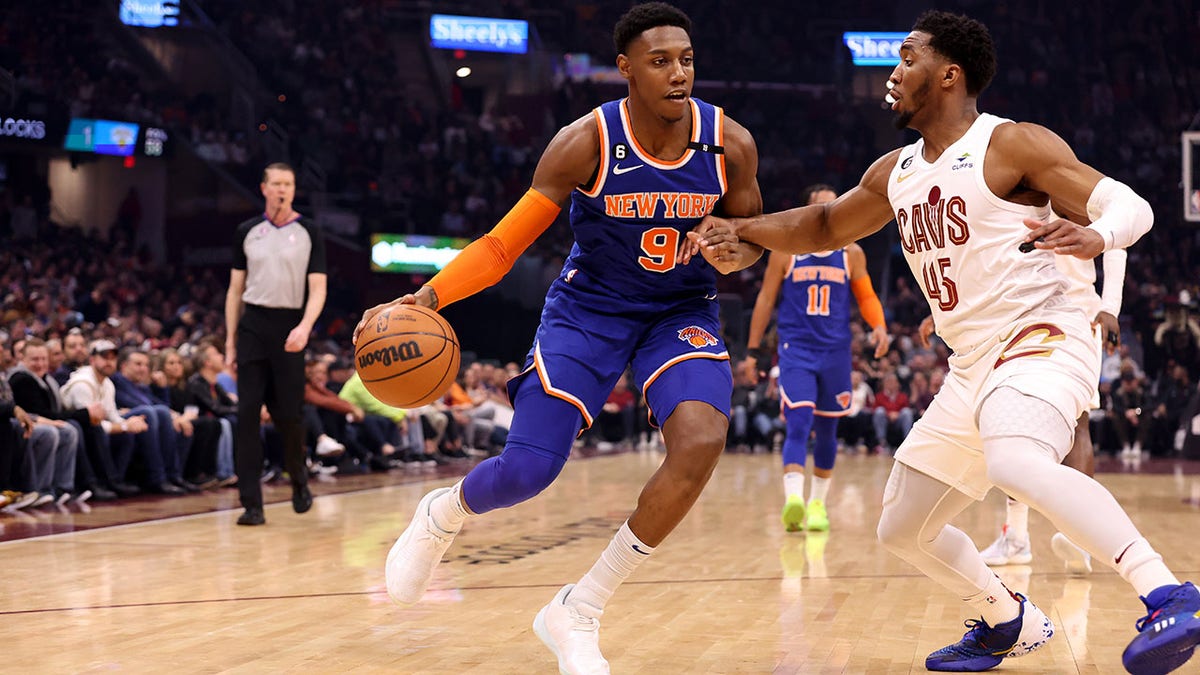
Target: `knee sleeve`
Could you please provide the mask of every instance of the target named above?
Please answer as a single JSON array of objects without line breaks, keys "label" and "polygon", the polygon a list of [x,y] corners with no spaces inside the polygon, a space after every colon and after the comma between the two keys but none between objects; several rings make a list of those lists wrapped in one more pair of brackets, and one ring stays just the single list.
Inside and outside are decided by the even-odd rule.
[{"label": "knee sleeve", "polygon": [[815,468],[826,470],[832,470],[836,461],[837,447],[837,433],[838,423],[840,418],[827,416],[815,416],[813,423],[815,438],[813,456]]},{"label": "knee sleeve", "polygon": [[514,401],[514,414],[503,453],[479,464],[465,477],[462,492],[463,499],[472,512],[479,514],[498,508],[511,506],[533,497],[550,485],[560,472],[569,456],[573,442],[583,423],[582,415],[572,404],[545,393],[537,377],[526,377],[518,386]]},{"label": "knee sleeve", "polygon": [[801,406],[794,408],[785,408],[784,413],[787,426],[787,431],[782,451],[783,465],[794,464],[805,466],[807,459],[807,448],[808,438],[813,425],[814,415],[814,409],[809,406]]},{"label": "knee sleeve", "polygon": [[[1027,395],[1009,387],[999,387],[986,398],[979,410],[979,429],[984,445],[989,480],[1009,494],[1014,494],[1008,489],[1028,479],[1030,468],[1039,464],[1059,464],[1072,446],[1074,423],[1068,424],[1057,409],[1042,399]],[[988,451],[998,445],[1003,445],[1003,451]]]},{"label": "knee sleeve", "polygon": [[912,564],[936,582],[963,598],[970,598],[984,588],[992,575],[980,557],[972,541],[961,531],[949,525],[950,521],[974,501],[971,497],[927,475],[896,462],[885,488],[883,510],[877,530],[878,539],[889,551]]},{"label": "knee sleeve", "polygon": [[464,478],[463,497],[469,509],[476,514],[514,505],[536,496],[553,482],[565,464],[565,459],[552,453],[515,443],[510,442],[501,455],[485,460]]}]

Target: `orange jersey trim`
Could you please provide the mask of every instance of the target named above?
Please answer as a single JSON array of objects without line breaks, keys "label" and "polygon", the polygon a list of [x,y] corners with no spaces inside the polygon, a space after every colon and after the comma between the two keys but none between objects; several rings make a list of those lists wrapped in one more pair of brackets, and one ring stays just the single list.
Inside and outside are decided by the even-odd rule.
[{"label": "orange jersey trim", "polygon": [[608,173],[610,137],[605,120],[600,108],[593,108],[593,115],[596,120],[599,136],[599,165],[595,183],[590,191],[577,188],[582,194],[590,198],[595,198],[601,194]]},{"label": "orange jersey trim", "polygon": [[[673,169],[682,166],[695,155],[695,150],[688,148],[679,159],[671,161],[656,158],[642,147],[633,132],[628,107],[628,98],[622,100],[619,108],[623,129],[635,153],[639,158],[655,168],[664,169]],[[693,101],[689,99],[692,115],[692,129],[691,142],[698,143],[700,138],[701,122],[698,105]]]},{"label": "orange jersey trim", "polygon": [[[642,390],[643,401],[647,401],[648,420],[656,419],[647,399],[647,392],[649,388],[658,377],[670,367],[684,361],[692,359],[701,358],[723,361],[729,361],[729,356],[728,352],[724,352],[717,354],[706,352],[698,352],[690,354],[684,354],[671,359],[664,363],[649,376],[643,385]],[[651,426],[658,429],[658,426],[651,421]]]},{"label": "orange jersey trim", "polygon": [[824,417],[842,417],[850,415],[850,411],[848,410],[837,412],[830,412],[815,410],[814,408],[814,415]]},{"label": "orange jersey trim", "polygon": [[[722,196],[728,191],[727,175],[725,153],[716,154],[716,161],[717,173]],[[724,147],[724,142],[723,135],[725,118],[723,109],[719,107],[715,107],[715,142],[717,146]]]},{"label": "orange jersey trim", "polygon": [[594,420],[581,400],[568,392],[554,387],[551,383],[540,352],[540,345],[535,345],[534,354],[534,369],[537,373],[542,386],[546,394],[567,402],[577,408],[583,417],[584,429],[590,428]]}]

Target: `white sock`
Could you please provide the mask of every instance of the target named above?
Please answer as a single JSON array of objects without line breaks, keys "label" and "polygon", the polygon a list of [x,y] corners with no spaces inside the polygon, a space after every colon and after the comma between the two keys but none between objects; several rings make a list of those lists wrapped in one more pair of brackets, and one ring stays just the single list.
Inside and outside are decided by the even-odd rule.
[{"label": "white sock", "polygon": [[814,475],[812,480],[811,493],[810,499],[824,502],[826,498],[831,480],[831,477],[823,477]]},{"label": "white sock", "polygon": [[997,576],[993,574],[982,592],[974,596],[963,599],[977,610],[990,627],[1013,620],[1020,614],[1020,604],[1009,590]]},{"label": "white sock", "polygon": [[648,559],[654,548],[645,544],[633,534],[627,520],[616,533],[608,546],[590,570],[577,583],[568,596],[567,602],[581,602],[602,610],[620,584],[643,562]]},{"label": "white sock", "polygon": [[436,527],[448,533],[457,533],[468,516],[473,515],[463,505],[461,495],[462,482],[461,480],[448,491],[433,499],[430,505],[430,514]]},{"label": "white sock", "polygon": [[804,496],[804,486],[805,476],[803,472],[786,472],[783,477],[784,482],[785,496],[789,498],[795,496],[803,502]]},{"label": "white sock", "polygon": [[1154,589],[1166,585],[1179,585],[1179,581],[1162,562],[1162,556],[1152,548],[1143,536],[1130,542],[1115,554],[1112,563],[1119,574],[1132,585],[1140,596],[1148,596]]},{"label": "white sock", "polygon": [[1025,504],[1015,500],[1010,497],[1007,500],[1005,532],[1017,541],[1024,542],[1029,540],[1028,521],[1029,507]]}]

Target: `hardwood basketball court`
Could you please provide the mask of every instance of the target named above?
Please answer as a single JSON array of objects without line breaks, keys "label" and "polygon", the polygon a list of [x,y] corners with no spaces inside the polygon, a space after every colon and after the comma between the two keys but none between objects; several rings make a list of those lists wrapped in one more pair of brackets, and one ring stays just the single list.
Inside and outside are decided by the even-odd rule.
[{"label": "hardwood basketball court", "polygon": [[[12,672],[241,672],[555,673],[557,664],[530,629],[532,618],[562,584],[574,582],[588,569],[633,505],[643,483],[662,459],[660,453],[628,453],[572,460],[552,488],[530,502],[469,522],[448,553],[422,603],[404,610],[390,603],[383,589],[383,560],[425,491],[455,481],[454,476],[393,472],[390,485],[333,493],[354,485],[352,478],[314,487],[314,509],[303,517],[292,513],[284,489],[268,490],[267,527],[238,528],[235,491],[212,497],[196,514],[110,526],[123,518],[161,518],[182,502],[174,500],[96,507],[88,514],[51,514],[41,529],[90,529],[0,542],[4,663]],[[779,523],[781,483],[778,456],[729,454],[689,517],[609,603],[601,625],[601,647],[616,673],[922,673],[925,654],[960,638],[968,608],[877,544],[873,537],[891,457],[841,456],[830,494],[830,534],[787,534]],[[1035,513],[1030,524],[1035,556],[1032,565],[999,569],[1010,588],[1027,592],[1057,625],[1057,635],[1041,652],[1002,663],[997,673],[1121,673],[1120,656],[1143,612],[1135,593],[1110,569],[1100,566],[1087,578],[1070,578],[1050,550],[1051,525]],[[1130,467],[1108,460],[1100,476],[1181,578],[1200,580],[1200,463],[1158,461],[1141,466],[1163,473],[1130,473]],[[994,490],[987,501],[968,510],[957,522],[981,547],[994,539],[1002,520],[1002,496]],[[7,537],[37,514],[0,515]],[[1190,663],[1178,672],[1200,672],[1200,664]]]}]

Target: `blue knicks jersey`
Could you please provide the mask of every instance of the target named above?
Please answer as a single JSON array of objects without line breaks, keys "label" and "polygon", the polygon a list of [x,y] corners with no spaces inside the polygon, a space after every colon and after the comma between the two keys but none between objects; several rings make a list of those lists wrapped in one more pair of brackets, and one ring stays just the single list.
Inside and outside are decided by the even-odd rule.
[{"label": "blue knicks jersey", "polygon": [[548,302],[561,295],[584,302],[594,311],[609,313],[660,311],[692,298],[715,297],[715,270],[698,254],[686,265],[677,265],[676,254],[686,234],[711,210],[726,191],[725,162],[722,144],[723,110],[694,98],[690,100],[692,123],[691,145],[677,161],[656,160],[633,136],[626,99],[607,102],[594,110],[600,137],[600,160],[596,178],[589,190],[577,189],[572,195],[570,220],[576,242],[549,294]]},{"label": "blue knicks jersey", "polygon": [[777,313],[777,323],[780,344],[790,343],[792,348],[826,349],[847,347],[850,343],[850,277],[846,252],[842,250],[821,254],[794,255],[783,280],[781,297]]}]

